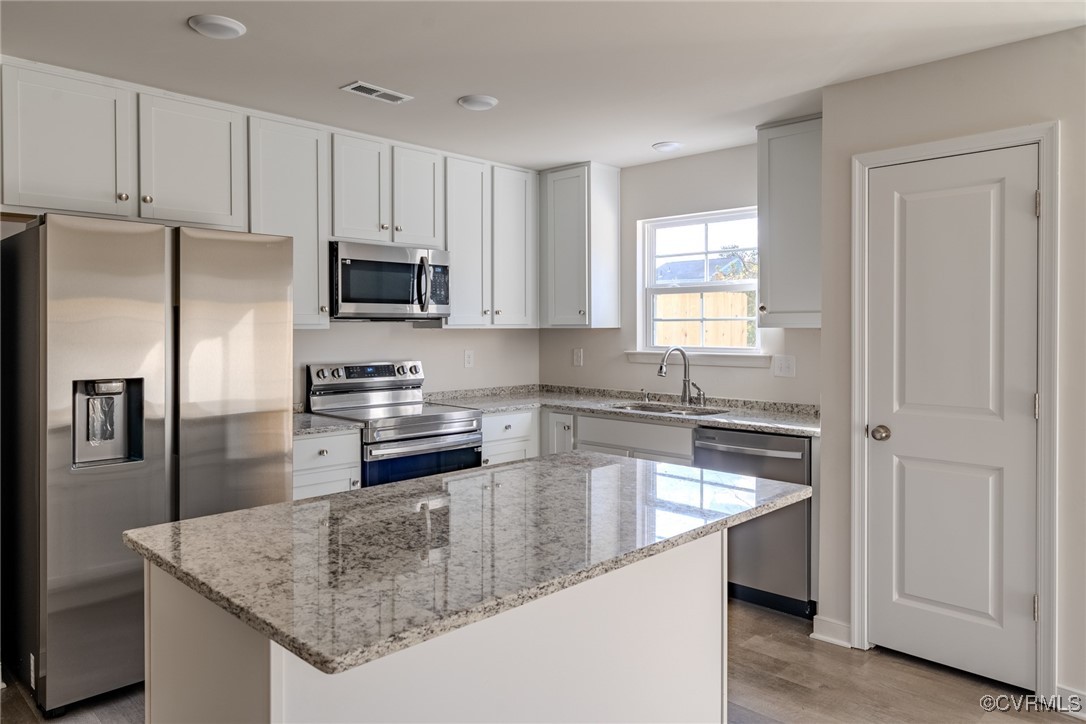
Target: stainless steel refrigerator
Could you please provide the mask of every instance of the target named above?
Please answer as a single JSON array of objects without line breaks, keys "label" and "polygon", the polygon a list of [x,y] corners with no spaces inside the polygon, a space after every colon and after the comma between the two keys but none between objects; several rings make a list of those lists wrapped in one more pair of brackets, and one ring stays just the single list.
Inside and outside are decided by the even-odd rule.
[{"label": "stainless steel refrigerator", "polygon": [[32,687],[39,705],[48,712],[87,697],[143,680],[142,560],[121,543],[122,530],[291,499],[292,242],[291,238],[47,214],[39,225],[0,242],[3,404],[0,503],[2,522],[3,665]]}]

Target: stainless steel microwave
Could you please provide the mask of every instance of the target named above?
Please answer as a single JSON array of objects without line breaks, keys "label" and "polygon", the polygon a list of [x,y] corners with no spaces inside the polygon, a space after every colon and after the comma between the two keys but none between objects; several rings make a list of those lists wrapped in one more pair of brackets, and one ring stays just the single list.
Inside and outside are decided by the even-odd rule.
[{"label": "stainless steel microwave", "polygon": [[394,246],[333,241],[330,248],[332,291],[332,318],[342,320],[369,320],[386,321],[448,318],[450,312],[449,253],[440,250],[407,248]]}]

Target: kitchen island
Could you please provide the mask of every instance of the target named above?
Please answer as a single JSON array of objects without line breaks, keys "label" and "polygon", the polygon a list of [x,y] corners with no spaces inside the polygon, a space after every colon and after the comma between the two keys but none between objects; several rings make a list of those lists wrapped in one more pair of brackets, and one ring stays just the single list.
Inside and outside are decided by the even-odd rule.
[{"label": "kitchen island", "polygon": [[571,453],[128,531],[124,541],[145,558],[147,720],[151,721],[726,721],[726,528],[810,497],[809,487],[681,466],[591,453]]}]

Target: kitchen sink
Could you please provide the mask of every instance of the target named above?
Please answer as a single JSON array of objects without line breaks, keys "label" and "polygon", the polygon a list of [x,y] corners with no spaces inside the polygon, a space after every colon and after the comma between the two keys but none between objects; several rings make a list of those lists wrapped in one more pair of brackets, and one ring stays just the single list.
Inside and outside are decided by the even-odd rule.
[{"label": "kitchen sink", "polygon": [[628,411],[647,412],[694,417],[719,415],[730,411],[724,408],[681,406],[663,403],[639,402],[637,403],[622,403],[611,405],[611,409]]}]

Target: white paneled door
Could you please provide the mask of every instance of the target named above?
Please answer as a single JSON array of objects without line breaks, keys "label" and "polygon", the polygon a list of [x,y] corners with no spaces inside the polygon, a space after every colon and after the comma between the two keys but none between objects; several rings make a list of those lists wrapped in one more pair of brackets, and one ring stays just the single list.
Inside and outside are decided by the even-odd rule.
[{"label": "white paneled door", "polygon": [[1021,146],[872,169],[868,178],[868,454],[868,621],[870,642],[1033,690],[1036,677],[1036,508],[1037,276],[1038,221],[1034,207],[1038,180],[1038,146]]}]

